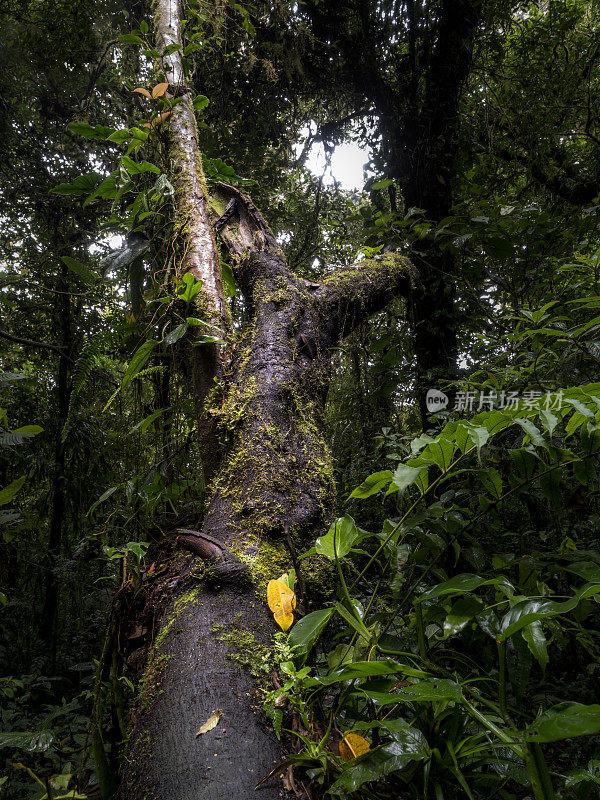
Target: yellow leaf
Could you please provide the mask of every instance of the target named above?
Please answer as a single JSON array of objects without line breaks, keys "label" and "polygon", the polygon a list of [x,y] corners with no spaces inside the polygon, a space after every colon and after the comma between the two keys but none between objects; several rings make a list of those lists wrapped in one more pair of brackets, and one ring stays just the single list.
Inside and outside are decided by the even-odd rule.
[{"label": "yellow leaf", "polygon": [[279,609],[274,612],[274,618],[277,623],[283,631],[287,631],[293,623],[293,615],[291,612],[287,612],[281,609]]},{"label": "yellow leaf", "polygon": [[141,94],[148,98],[152,99],[152,95],[144,88],[139,87],[133,90],[133,91]]},{"label": "yellow leaf", "polygon": [[346,762],[350,761],[367,752],[370,750],[370,746],[367,740],[358,734],[354,733],[347,733],[339,743],[339,753],[343,761]]},{"label": "yellow leaf", "polygon": [[295,595],[283,581],[279,580],[272,580],[268,582],[267,591],[267,599],[270,610],[274,613],[279,609],[286,609],[289,613],[295,608],[296,602]]},{"label": "yellow leaf", "polygon": [[168,88],[169,84],[168,81],[164,83],[160,83],[155,86],[152,91],[152,98],[156,99],[164,95]]},{"label": "yellow leaf", "polygon": [[195,735],[198,736],[204,734],[215,728],[219,721],[222,713],[220,709],[217,709],[200,728]]},{"label": "yellow leaf", "polygon": [[269,581],[267,588],[267,599],[270,610],[274,613],[275,622],[285,631],[289,629],[293,622],[293,611],[296,605],[296,597],[292,590],[282,581],[278,579]]}]

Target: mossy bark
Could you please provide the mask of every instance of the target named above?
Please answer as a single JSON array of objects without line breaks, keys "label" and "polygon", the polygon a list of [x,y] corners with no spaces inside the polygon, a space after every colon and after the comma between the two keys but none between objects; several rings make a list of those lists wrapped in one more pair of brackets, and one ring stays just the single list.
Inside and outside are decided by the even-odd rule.
[{"label": "mossy bark", "polygon": [[[284,754],[281,746],[252,704],[254,679],[230,658],[233,637],[223,638],[218,631],[233,629],[234,623],[265,645],[277,629],[265,603],[266,582],[294,565],[296,551],[302,551],[325,527],[334,512],[335,490],[330,455],[324,438],[323,413],[328,386],[330,354],[342,337],[399,294],[407,294],[415,279],[410,264],[400,257],[389,255],[334,274],[321,283],[305,281],[292,274],[273,235],[249,199],[229,186],[216,187],[216,216],[234,199],[235,212],[222,227],[222,238],[234,262],[234,272],[252,321],[238,346],[227,397],[218,403],[216,393],[209,411],[217,423],[227,454],[212,485],[208,509],[199,536],[216,545],[222,554],[208,565],[195,592],[169,600],[144,676],[121,789],[121,800],[220,800],[280,797],[281,782],[275,779],[256,795],[254,787]],[[197,738],[194,734],[217,708],[223,715],[217,729]]]}]

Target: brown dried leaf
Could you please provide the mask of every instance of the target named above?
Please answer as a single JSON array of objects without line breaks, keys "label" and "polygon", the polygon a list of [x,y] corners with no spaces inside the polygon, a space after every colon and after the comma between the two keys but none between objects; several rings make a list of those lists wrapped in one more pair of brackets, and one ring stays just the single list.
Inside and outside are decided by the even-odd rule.
[{"label": "brown dried leaf", "polygon": [[163,82],[165,83],[160,83],[155,86],[152,91],[152,99],[156,99],[164,95],[168,88],[169,84],[168,82]]},{"label": "brown dried leaf", "polygon": [[139,93],[146,97],[150,99],[152,99],[152,95],[144,88],[139,87],[133,90],[134,92]]},{"label": "brown dried leaf", "polygon": [[215,728],[221,718],[222,712],[220,709],[217,709],[200,728],[197,732],[196,736],[202,735],[210,731]]}]

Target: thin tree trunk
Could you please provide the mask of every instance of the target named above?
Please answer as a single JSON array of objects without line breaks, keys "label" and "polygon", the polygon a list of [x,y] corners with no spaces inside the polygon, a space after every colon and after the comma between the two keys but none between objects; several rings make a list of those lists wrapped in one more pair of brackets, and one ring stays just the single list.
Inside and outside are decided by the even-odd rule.
[{"label": "thin tree trunk", "polygon": [[[257,795],[254,787],[281,759],[284,750],[252,704],[254,684],[251,676],[236,663],[240,648],[254,664],[276,629],[265,603],[266,582],[292,567],[296,552],[302,552],[333,515],[335,496],[331,462],[323,431],[323,410],[328,387],[330,354],[344,336],[397,295],[408,293],[413,277],[411,266],[400,257],[388,256],[327,277],[321,284],[299,279],[288,269],[279,246],[251,201],[232,188],[220,185],[217,190],[217,214],[234,199],[237,209],[223,230],[223,239],[235,263],[234,272],[252,318],[237,359],[227,402],[216,412],[222,436],[230,438],[228,453],[212,485],[208,511],[201,530],[182,536],[189,548],[213,556],[198,584],[187,592],[169,598],[145,671],[120,793],[121,800],[171,800],[279,798],[281,783],[275,779]],[[199,727],[219,708],[222,715],[216,729],[196,737]]]},{"label": "thin tree trunk", "polygon": [[[228,333],[231,326],[229,307],[223,289],[219,256],[209,216],[207,188],[202,163],[202,157],[198,142],[198,131],[190,90],[186,85],[182,59],[181,8],[180,0],[155,0],[154,7],[155,12],[157,47],[161,53],[170,45],[178,45],[179,49],[162,58],[162,65],[171,94],[181,100],[173,109],[169,122],[170,144],[170,156],[174,166],[173,182],[175,186],[177,210],[176,228],[180,235],[179,245],[180,261],[177,273],[179,278],[189,271],[197,280],[202,280],[202,290],[196,303],[198,313],[204,320]],[[206,344],[193,350],[194,396],[196,400],[197,420],[205,479],[211,478],[218,464],[219,449],[212,422],[205,412],[204,405],[209,393],[214,386],[214,379],[222,374],[224,351],[222,345]]]},{"label": "thin tree trunk", "polygon": [[56,312],[62,332],[61,353],[59,357],[57,381],[57,416],[55,424],[54,462],[51,495],[51,510],[47,550],[45,562],[46,570],[44,582],[45,586],[44,602],[40,621],[39,634],[42,641],[50,648],[53,662],[56,650],[56,625],[59,596],[59,585],[57,569],[63,542],[63,529],[66,506],[65,481],[65,444],[63,440],[63,429],[68,416],[70,393],[69,383],[70,369],[70,355],[72,342],[70,297],[68,293],[67,268],[63,263],[57,283],[57,303]]}]

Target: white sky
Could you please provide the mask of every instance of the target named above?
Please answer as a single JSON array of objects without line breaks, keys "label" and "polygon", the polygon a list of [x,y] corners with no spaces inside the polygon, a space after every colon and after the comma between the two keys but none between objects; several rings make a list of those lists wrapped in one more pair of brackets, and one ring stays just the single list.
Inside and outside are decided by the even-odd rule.
[{"label": "white sky", "polygon": [[[347,142],[335,147],[332,157],[330,168],[325,172],[324,183],[330,185],[336,180],[340,182],[342,190],[362,190],[364,185],[363,168],[369,158],[368,150],[360,147],[354,142]],[[323,172],[325,163],[324,145],[320,142],[313,145],[307,158],[306,165],[314,174],[320,176]]]}]

